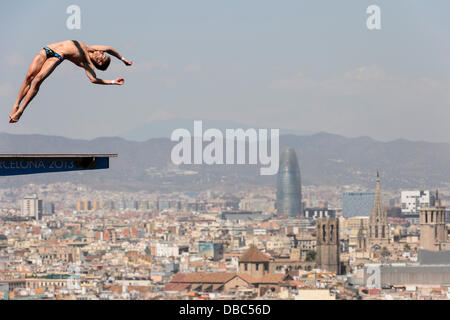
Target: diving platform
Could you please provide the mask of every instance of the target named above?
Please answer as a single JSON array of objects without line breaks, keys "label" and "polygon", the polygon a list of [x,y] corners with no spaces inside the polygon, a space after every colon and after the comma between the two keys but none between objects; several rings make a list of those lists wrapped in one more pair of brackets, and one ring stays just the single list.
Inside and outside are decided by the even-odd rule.
[{"label": "diving platform", "polygon": [[118,157],[118,154],[0,154],[0,176],[6,176],[27,175],[45,173],[79,171],[94,170],[109,169],[109,159]]}]

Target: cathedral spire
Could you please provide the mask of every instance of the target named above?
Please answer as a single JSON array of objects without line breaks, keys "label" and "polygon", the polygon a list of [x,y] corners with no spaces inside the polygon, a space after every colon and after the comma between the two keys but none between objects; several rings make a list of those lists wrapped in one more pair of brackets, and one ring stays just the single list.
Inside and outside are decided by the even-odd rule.
[{"label": "cathedral spire", "polygon": [[375,201],[374,206],[372,210],[372,214],[375,216],[379,216],[378,217],[382,215],[383,208],[382,205],[381,195],[380,178],[378,170],[377,171],[376,188]]},{"label": "cathedral spire", "polygon": [[381,245],[387,244],[389,241],[389,232],[387,220],[387,216],[382,203],[381,195],[380,178],[379,172],[377,169],[376,190],[374,204],[370,215],[369,224],[369,238],[372,246],[376,244]]}]

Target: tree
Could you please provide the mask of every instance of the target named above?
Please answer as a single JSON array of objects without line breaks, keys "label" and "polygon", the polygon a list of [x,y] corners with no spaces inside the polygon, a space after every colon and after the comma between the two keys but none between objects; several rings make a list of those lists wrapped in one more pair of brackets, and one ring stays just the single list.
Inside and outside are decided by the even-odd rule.
[{"label": "tree", "polygon": [[404,246],[404,250],[405,252],[409,252],[411,249],[408,243],[407,242]]},{"label": "tree", "polygon": [[381,254],[382,257],[386,257],[390,255],[390,254],[389,250],[385,247],[383,247],[380,254]]},{"label": "tree", "polygon": [[316,257],[316,251],[311,250],[307,252],[306,256],[306,260],[307,262],[311,262],[315,261]]}]

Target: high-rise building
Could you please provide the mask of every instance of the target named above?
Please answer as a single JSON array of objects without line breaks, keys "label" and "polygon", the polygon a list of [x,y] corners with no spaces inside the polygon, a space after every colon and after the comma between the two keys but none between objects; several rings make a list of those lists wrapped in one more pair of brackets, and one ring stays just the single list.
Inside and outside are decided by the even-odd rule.
[{"label": "high-rise building", "polygon": [[435,204],[435,197],[431,191],[415,190],[417,191],[401,191],[401,211],[405,218],[412,224],[420,224],[420,214],[421,208],[429,207],[433,207]]},{"label": "high-rise building", "polygon": [[374,202],[375,197],[375,193],[371,192],[347,192],[343,194],[342,198],[343,212],[343,216],[349,218],[349,217],[364,216],[369,216]]},{"label": "high-rise building", "polygon": [[44,204],[44,214],[47,215],[53,215],[55,212],[55,204],[52,202],[47,202],[47,200]]},{"label": "high-rise building", "polygon": [[103,209],[103,201],[101,200],[94,200],[93,202],[93,206],[92,210],[95,211],[97,211]]},{"label": "high-rise building", "polygon": [[35,194],[33,195],[24,197],[24,198],[21,202],[21,213],[23,217],[27,217],[37,219],[35,220],[40,220],[42,219],[43,207],[43,201],[38,199],[37,195]]},{"label": "high-rise building", "polygon": [[276,208],[279,215],[284,215],[292,217],[295,217],[302,214],[301,178],[299,166],[296,154],[294,148],[286,148],[282,153],[280,157],[280,163],[278,175]]},{"label": "high-rise building", "polygon": [[88,200],[79,200],[77,203],[77,211],[91,211],[92,209],[92,202]]},{"label": "high-rise building", "polygon": [[386,246],[389,242],[389,228],[387,220],[387,215],[382,203],[381,195],[380,180],[379,173],[377,172],[376,188],[375,199],[373,207],[370,215],[369,222],[369,246],[372,250],[376,246],[381,247]]}]

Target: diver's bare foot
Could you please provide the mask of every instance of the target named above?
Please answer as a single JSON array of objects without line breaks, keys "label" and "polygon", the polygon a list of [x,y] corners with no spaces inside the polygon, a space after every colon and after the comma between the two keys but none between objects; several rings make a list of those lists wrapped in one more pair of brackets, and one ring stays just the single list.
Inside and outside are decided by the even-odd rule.
[{"label": "diver's bare foot", "polygon": [[17,119],[10,118],[9,123],[16,123],[20,120]]},{"label": "diver's bare foot", "polygon": [[20,120],[20,116],[21,117],[23,112],[19,111],[18,111],[12,116],[10,116],[10,120],[9,123],[16,123]]}]

